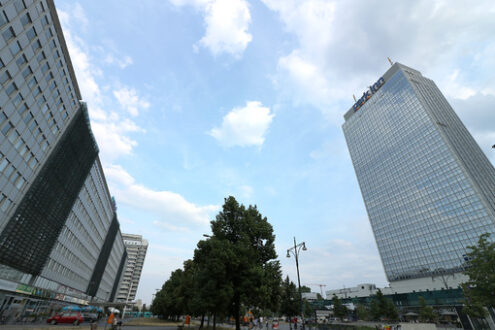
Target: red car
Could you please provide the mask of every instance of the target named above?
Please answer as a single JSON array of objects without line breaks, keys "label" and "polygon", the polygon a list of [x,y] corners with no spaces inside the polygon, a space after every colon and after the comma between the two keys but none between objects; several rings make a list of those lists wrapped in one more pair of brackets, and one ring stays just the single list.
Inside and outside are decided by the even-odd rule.
[{"label": "red car", "polygon": [[62,312],[64,313],[53,316],[48,319],[47,318],[47,323],[54,324],[52,325],[59,323],[71,323],[75,325],[78,325],[83,322],[83,316],[78,312]]}]

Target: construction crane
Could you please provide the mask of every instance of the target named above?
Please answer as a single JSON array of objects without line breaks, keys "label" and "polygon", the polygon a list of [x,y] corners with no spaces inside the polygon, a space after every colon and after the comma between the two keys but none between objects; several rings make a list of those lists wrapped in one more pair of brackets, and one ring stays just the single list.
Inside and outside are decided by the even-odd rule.
[{"label": "construction crane", "polygon": [[325,284],[308,284],[306,285],[313,286],[319,286],[320,288],[321,295],[323,298],[323,287],[327,287],[326,286]]}]

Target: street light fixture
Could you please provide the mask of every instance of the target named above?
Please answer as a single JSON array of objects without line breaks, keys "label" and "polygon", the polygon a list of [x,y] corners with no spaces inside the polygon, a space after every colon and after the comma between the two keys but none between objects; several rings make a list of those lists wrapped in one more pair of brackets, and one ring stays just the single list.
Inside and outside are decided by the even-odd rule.
[{"label": "street light fixture", "polygon": [[305,327],[304,322],[304,316],[302,299],[302,295],[300,281],[299,267],[298,263],[300,250],[307,251],[307,249],[304,242],[297,244],[296,243],[296,239],[294,236],[294,246],[288,249],[287,248],[287,253],[286,257],[290,259],[290,253],[294,254],[295,259],[297,272],[300,301],[300,306],[302,325],[302,329],[304,330]]}]

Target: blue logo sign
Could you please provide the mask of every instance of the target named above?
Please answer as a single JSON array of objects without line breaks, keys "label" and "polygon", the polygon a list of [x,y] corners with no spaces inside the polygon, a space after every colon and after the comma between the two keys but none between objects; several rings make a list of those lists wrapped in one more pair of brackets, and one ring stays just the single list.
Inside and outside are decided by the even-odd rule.
[{"label": "blue logo sign", "polygon": [[357,111],[362,105],[366,103],[366,102],[372,95],[378,91],[385,82],[384,78],[382,76],[378,81],[371,86],[370,85],[369,90],[368,90],[364,92],[362,97],[358,100],[356,102],[353,107],[354,111]]}]

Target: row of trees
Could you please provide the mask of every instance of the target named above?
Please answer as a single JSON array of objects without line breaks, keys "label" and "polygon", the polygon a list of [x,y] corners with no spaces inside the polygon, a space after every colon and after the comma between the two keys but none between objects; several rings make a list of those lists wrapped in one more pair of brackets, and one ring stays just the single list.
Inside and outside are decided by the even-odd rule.
[{"label": "row of trees", "polygon": [[185,314],[202,317],[202,327],[205,315],[212,315],[214,328],[217,318],[231,316],[235,318],[236,329],[240,329],[240,319],[245,307],[262,311],[266,314],[278,311],[282,293],[282,285],[280,265],[275,250],[273,229],[265,217],[260,214],[256,206],[245,207],[237,202],[233,196],[226,199],[221,211],[211,223],[212,236],[198,242],[193,259],[185,261],[183,269],[176,269],[157,294],[151,307],[152,312],[165,318],[175,318]]}]

